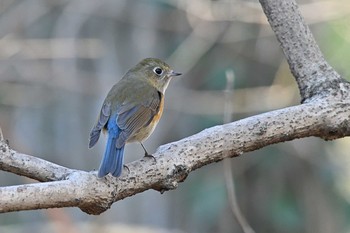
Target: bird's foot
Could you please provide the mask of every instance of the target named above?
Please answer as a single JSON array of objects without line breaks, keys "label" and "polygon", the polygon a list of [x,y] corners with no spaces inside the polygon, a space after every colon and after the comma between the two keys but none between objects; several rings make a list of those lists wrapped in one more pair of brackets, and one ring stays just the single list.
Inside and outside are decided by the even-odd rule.
[{"label": "bird's foot", "polygon": [[155,161],[153,162],[157,162],[156,158],[151,154],[148,154],[146,151],[144,157],[151,158]]}]

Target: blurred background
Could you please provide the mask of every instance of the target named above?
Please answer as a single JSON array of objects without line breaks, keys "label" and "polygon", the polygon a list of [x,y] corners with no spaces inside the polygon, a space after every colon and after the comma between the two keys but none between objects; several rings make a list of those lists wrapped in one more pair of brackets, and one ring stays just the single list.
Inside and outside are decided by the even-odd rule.
[{"label": "blurred background", "polygon": [[[298,104],[301,99],[284,57],[263,13],[258,1],[158,0],[141,1],[131,0],[50,0],[2,0],[0,4],[0,126],[11,147],[17,151],[36,156],[70,168],[88,171],[97,169],[104,150],[105,137],[93,149],[88,150],[88,135],[95,122],[102,102],[112,85],[118,81],[128,69],[147,56],[165,59],[176,70],[185,74],[173,80],[168,89],[164,114],[156,130],[145,144],[149,151],[154,152],[159,145],[181,139],[209,127],[223,123],[225,112],[234,120],[281,108]],[[328,142],[315,138],[307,138],[264,148],[227,161],[232,168],[238,203],[252,228],[257,232],[305,232],[309,233],[350,232],[350,155],[350,139],[344,139]],[[67,233],[86,232],[180,232],[242,232],[232,213],[227,196],[222,162],[206,166],[194,172],[175,190],[162,194],[151,190],[113,204],[111,209],[99,216],[90,216],[75,208],[28,211],[0,215],[0,232],[63,232]],[[328,0],[321,1],[299,0],[300,8],[326,58],[345,78],[349,77],[350,31],[350,3],[345,0]],[[7,186],[34,182],[26,178],[0,171],[0,186]],[[126,147],[126,163],[141,158],[144,152],[137,143]],[[234,74],[234,89],[225,93],[227,74]]]}]

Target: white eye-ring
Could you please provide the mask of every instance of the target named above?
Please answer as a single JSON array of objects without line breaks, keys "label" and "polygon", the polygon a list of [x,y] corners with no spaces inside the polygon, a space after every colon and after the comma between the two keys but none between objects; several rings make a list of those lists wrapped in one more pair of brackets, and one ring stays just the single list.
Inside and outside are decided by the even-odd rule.
[{"label": "white eye-ring", "polygon": [[155,67],[153,70],[154,73],[158,75],[160,75],[164,72],[163,71],[160,67]]}]

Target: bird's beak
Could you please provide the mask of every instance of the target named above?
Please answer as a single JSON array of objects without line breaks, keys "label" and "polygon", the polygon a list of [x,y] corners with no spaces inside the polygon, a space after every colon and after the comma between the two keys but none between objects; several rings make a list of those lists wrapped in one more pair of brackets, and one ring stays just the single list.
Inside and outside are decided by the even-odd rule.
[{"label": "bird's beak", "polygon": [[178,76],[182,75],[182,73],[176,72],[172,70],[169,72],[169,76]]}]

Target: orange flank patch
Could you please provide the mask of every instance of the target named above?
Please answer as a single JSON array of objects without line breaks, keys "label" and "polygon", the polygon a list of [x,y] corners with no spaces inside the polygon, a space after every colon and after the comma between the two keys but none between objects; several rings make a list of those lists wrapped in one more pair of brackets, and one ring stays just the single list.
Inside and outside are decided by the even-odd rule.
[{"label": "orange flank patch", "polygon": [[159,121],[162,115],[164,107],[164,97],[162,96],[160,103],[159,110],[157,114],[153,117],[152,124],[157,124]]}]

